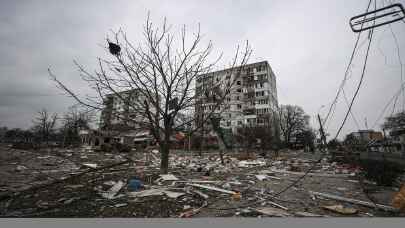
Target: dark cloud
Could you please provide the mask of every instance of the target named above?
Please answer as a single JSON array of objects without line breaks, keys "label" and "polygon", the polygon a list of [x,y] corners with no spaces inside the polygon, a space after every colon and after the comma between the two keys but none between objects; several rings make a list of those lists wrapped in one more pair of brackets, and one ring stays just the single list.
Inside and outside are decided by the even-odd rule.
[{"label": "dark cloud", "polygon": [[[192,30],[199,23],[207,41],[212,39],[218,53],[224,51],[225,60],[229,60],[238,45],[248,38],[254,49],[254,55],[250,61],[268,60],[276,73],[280,103],[299,104],[313,117],[321,106],[329,104],[333,99],[342,78],[354,44],[356,35],[350,30],[348,22],[351,16],[362,13],[366,7],[369,0],[355,1],[327,0],[285,1],[146,1],[1,1],[0,6],[0,51],[0,125],[4,124],[13,127],[29,127],[33,113],[43,107],[55,112],[64,112],[74,101],[60,94],[48,77],[47,68],[51,67],[56,74],[72,88],[83,94],[90,92],[78,76],[72,60],[76,59],[91,70],[96,69],[96,57],[105,55],[101,46],[110,29],[124,28],[131,40],[137,42],[142,34],[142,26],[149,9],[154,22],[159,23],[163,17],[167,17],[174,30],[178,29],[178,25],[185,24]],[[363,128],[366,117],[370,126],[377,118],[385,104],[399,87],[401,81],[395,44],[389,29],[385,28],[376,29],[371,51],[365,80],[353,110]],[[350,100],[358,81],[366,45],[363,45],[355,59],[351,77],[347,84],[346,92]],[[328,127],[331,133],[335,132],[347,107],[343,99],[340,99],[333,119]],[[397,23],[392,25],[399,41],[401,53],[405,50],[405,23]],[[344,132],[358,129],[350,118]],[[321,108],[321,114],[325,115],[328,108]]]}]

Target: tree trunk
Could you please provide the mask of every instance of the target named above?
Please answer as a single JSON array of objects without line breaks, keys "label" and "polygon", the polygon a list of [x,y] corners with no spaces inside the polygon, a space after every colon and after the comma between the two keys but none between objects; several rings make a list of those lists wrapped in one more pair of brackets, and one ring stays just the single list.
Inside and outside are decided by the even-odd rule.
[{"label": "tree trunk", "polygon": [[170,122],[170,119],[166,120],[165,121],[165,125],[164,138],[160,145],[161,161],[161,166],[160,170],[162,174],[167,174],[168,172],[169,160],[170,144],[170,140],[171,130],[167,123]]},{"label": "tree trunk", "polygon": [[219,151],[219,154],[222,166],[223,165],[225,165],[224,159],[223,156],[223,151],[221,148]]},{"label": "tree trunk", "polygon": [[161,174],[166,174],[168,173],[169,157],[169,144],[165,142],[164,141],[160,147],[161,159],[161,166],[160,168]]}]

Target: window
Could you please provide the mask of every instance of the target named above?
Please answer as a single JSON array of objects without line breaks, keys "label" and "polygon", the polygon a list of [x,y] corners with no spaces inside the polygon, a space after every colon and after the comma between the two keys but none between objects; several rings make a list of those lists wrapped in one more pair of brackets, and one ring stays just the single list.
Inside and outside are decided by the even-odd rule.
[{"label": "window", "polygon": [[259,100],[258,99],[257,104],[268,104],[268,100]]},{"label": "window", "polygon": [[238,96],[237,95],[236,100],[240,100],[240,97]]},{"label": "window", "polygon": [[242,125],[242,121],[239,121],[237,122],[239,126]]},{"label": "window", "polygon": [[256,97],[263,96],[265,95],[264,91],[260,91],[255,93]]},{"label": "window", "polygon": [[241,81],[237,81],[237,85],[241,85]]},{"label": "window", "polygon": [[231,126],[231,122],[229,121],[227,121],[227,126]]},{"label": "window", "polygon": [[240,93],[243,91],[239,88],[238,90],[237,88],[237,92]]},{"label": "window", "polygon": [[239,103],[237,106],[237,109],[241,109],[242,107],[241,103],[240,105]]}]

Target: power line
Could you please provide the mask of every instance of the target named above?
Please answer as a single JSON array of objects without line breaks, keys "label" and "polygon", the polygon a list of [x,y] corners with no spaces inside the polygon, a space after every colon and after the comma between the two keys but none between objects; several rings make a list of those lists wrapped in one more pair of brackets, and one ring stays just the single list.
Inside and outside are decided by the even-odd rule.
[{"label": "power line", "polygon": [[[371,33],[369,39],[368,47],[367,49],[365,61],[363,67],[361,78],[355,94],[352,100],[347,113],[346,114],[345,118],[338,132],[335,137],[335,139],[337,138],[340,132],[342,127],[343,127],[348,115],[349,114],[355,98],[357,95],[360,87],[363,80],[367,61],[373,33],[373,29],[371,29]],[[321,161],[325,155],[325,153],[321,155],[321,156],[305,173],[292,183],[280,191],[273,195],[273,197],[277,197],[278,196],[297,184],[300,181],[307,176],[309,172],[313,170],[316,166]],[[350,66],[354,57],[355,52],[360,36],[358,36],[355,46],[352,53],[348,67],[347,67],[344,79],[341,84],[344,85],[344,83],[347,77],[347,73]],[[372,1],[373,0],[370,0],[368,4],[368,6],[366,11],[367,13]],[[336,102],[339,95],[341,89],[340,88],[334,102]],[[333,103],[332,102],[328,115],[330,114],[330,111],[332,107]],[[320,125],[323,126],[322,121],[320,121]]]},{"label": "power line", "polygon": [[350,105],[348,110],[346,113],[345,117],[338,131],[335,136],[335,140],[338,137],[343,127],[346,122],[348,116],[350,112],[356,97],[357,97],[359,91],[363,81],[366,67],[369,53],[370,48],[374,31],[374,29],[371,29],[369,35],[369,41],[367,49],[364,63],[362,71],[361,77],[354,95],[350,103]]},{"label": "power line", "polygon": [[[353,110],[350,110],[350,114],[356,125],[358,129],[359,130],[360,130],[360,126],[355,116],[352,111]],[[344,89],[342,89],[342,90],[344,97],[346,103],[349,108],[349,102]]]},{"label": "power line", "polygon": [[[349,63],[346,68],[345,72],[344,77],[339,88],[334,100],[331,105],[329,109],[328,113],[323,122],[323,126],[325,124],[329,117],[333,107],[336,106],[337,101],[341,91],[345,84],[347,79],[348,73],[353,61],[354,57],[356,53],[356,49],[357,49],[360,38],[362,32],[359,32],[357,36],[355,44],[350,57]],[[369,0],[368,7],[367,5],[366,13],[367,13],[370,7],[372,0]],[[362,24],[361,27],[362,29],[364,24]]]},{"label": "power line", "polygon": [[[401,88],[393,95],[395,96],[392,96],[388,103],[387,103],[377,119],[374,123],[372,127],[373,128],[374,128],[383,116],[387,109],[394,99],[396,100],[401,93],[402,89],[405,84],[403,84],[399,87]],[[395,103],[394,106],[395,108]]]},{"label": "power line", "polygon": [[[395,42],[396,47],[397,51],[397,54],[400,65],[400,70],[401,82],[401,86],[404,83],[403,74],[402,58],[401,57],[400,50],[397,37],[392,28],[391,23],[390,25],[390,29]],[[404,111],[405,101],[405,95],[403,87],[402,88],[402,111]]]}]

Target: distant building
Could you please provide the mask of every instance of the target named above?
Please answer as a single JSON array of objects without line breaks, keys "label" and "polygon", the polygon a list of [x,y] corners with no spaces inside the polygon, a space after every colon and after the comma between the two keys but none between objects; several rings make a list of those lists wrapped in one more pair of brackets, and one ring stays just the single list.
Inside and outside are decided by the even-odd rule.
[{"label": "distant building", "polygon": [[[236,75],[237,70],[233,69],[233,74],[231,74],[231,69],[227,69],[209,73],[198,76],[196,82],[196,93],[197,97],[196,114],[198,120],[204,120],[204,114],[211,112],[215,108],[215,104],[212,98],[206,98],[205,93],[207,89],[212,90],[213,87],[220,83],[224,85],[237,81],[233,85],[223,104],[213,112],[221,115],[220,125],[222,128],[231,130],[234,134],[237,128],[248,125],[251,126],[263,126],[270,125],[273,119],[273,115],[277,109],[278,105],[276,83],[276,77],[267,60],[246,65],[241,70],[241,74]],[[196,124],[207,124],[206,122],[200,121]],[[236,69],[240,69],[238,66]]]},{"label": "distant building", "polygon": [[351,137],[362,142],[367,142],[381,140],[384,138],[382,132],[380,132],[369,129],[370,130],[358,130],[360,131],[350,133],[347,137]]},{"label": "distant building", "polygon": [[[121,92],[117,94],[109,94],[104,99],[104,108],[101,112],[99,130],[88,130],[80,132],[83,144],[93,146],[100,146],[104,144],[108,144],[119,143],[134,146],[145,147],[154,143],[154,140],[147,126],[148,121],[143,114],[144,102],[147,102],[147,98],[138,90],[134,89]],[[153,107],[150,107],[151,112],[153,112]]]},{"label": "distant building", "polygon": [[144,106],[143,104],[148,100],[138,89],[134,89],[121,92],[117,94],[110,94],[105,97],[104,102],[104,108],[101,114],[100,121],[100,129],[105,130],[131,130],[142,129],[148,121],[145,115],[141,115],[140,113],[143,113]]}]

